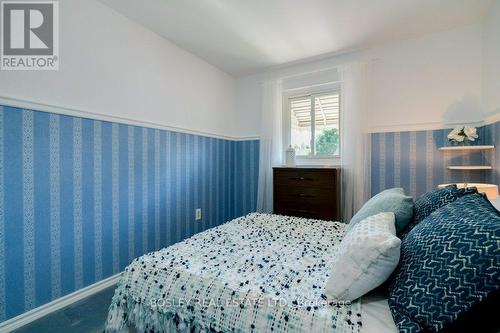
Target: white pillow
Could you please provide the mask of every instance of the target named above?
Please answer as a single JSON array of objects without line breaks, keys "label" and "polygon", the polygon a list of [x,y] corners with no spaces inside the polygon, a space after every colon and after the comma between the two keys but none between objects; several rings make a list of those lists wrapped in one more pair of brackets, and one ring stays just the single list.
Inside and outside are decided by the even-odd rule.
[{"label": "white pillow", "polygon": [[385,212],[368,217],[354,225],[352,229],[347,232],[341,242],[332,262],[333,267],[326,285],[326,294],[329,300],[340,300],[351,301],[356,299],[382,284],[390,275],[397,266],[400,255],[400,239],[396,237],[395,224],[395,215],[391,212]]}]

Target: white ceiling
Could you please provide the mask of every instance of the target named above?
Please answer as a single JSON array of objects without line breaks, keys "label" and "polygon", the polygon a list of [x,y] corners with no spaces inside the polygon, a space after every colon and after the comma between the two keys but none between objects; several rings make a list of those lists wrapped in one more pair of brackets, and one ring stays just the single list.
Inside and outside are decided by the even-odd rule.
[{"label": "white ceiling", "polygon": [[392,41],[410,38],[478,22],[482,19],[495,0],[142,0],[99,0],[107,5],[210,63],[235,76],[258,72],[270,67],[313,57],[350,51]]}]

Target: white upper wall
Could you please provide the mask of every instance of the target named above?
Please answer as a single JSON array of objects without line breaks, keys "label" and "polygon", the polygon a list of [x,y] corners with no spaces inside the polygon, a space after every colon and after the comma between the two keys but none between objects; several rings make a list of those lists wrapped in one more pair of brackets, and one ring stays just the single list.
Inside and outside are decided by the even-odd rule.
[{"label": "white upper wall", "polygon": [[481,47],[482,25],[471,25],[466,27],[430,35],[425,37],[398,42],[371,49],[333,57],[314,62],[289,66],[258,75],[239,78],[237,82],[236,107],[237,119],[241,121],[237,124],[238,132],[246,136],[258,135],[260,131],[260,82],[269,77],[282,77],[329,68],[355,61],[367,61],[371,63],[370,78],[369,84],[371,93],[370,126],[372,130],[383,131],[424,128],[436,128],[459,122],[481,121],[483,116],[481,106],[482,52]]},{"label": "white upper wall", "polygon": [[180,48],[95,0],[60,0],[60,71],[0,71],[0,97],[12,98],[130,119],[218,135],[233,136],[235,97],[235,81],[233,77]]},{"label": "white upper wall", "polygon": [[254,136],[256,137],[260,135],[261,122],[260,124],[261,117],[260,117],[262,98],[262,93],[261,89],[262,75],[256,75],[254,76],[249,76],[238,78],[236,84],[236,120],[234,125],[236,132],[243,136],[247,136],[249,137]]},{"label": "white upper wall", "polygon": [[484,24],[483,37],[483,99],[484,111],[488,117],[498,117],[500,114],[500,1],[496,1],[494,6],[489,12]]},{"label": "white upper wall", "polygon": [[410,40],[372,50],[369,55],[376,59],[371,68],[370,77],[371,81],[370,126],[375,130],[389,130],[408,127],[410,129],[420,127],[424,129],[436,128],[460,123],[481,122],[484,118],[481,105],[481,25],[474,25],[468,27],[431,35],[425,38]]}]

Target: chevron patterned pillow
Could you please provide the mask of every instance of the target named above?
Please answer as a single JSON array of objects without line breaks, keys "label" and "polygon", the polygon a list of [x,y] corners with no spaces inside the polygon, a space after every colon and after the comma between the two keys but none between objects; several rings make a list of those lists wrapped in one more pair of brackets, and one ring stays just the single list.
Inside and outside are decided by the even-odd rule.
[{"label": "chevron patterned pillow", "polygon": [[454,184],[441,188],[436,188],[424,194],[415,200],[414,205],[414,213],[412,221],[409,224],[406,229],[402,234],[402,239],[416,225],[422,221],[434,211],[453,202],[463,196],[468,194],[477,193],[477,189],[475,187],[469,188],[459,188]]},{"label": "chevron patterned pillow", "polygon": [[[449,329],[453,322],[463,320],[464,316],[470,320],[470,312],[485,302],[491,302],[491,297],[497,297],[500,291],[500,213],[480,194],[470,194],[463,197],[435,211],[413,229],[402,242],[400,263],[389,280],[389,305],[396,324],[401,332],[416,332],[429,331],[434,332],[444,329]],[[492,325],[496,319],[491,317],[485,322],[477,322],[478,318],[474,318],[476,328],[482,328],[486,324]]]}]

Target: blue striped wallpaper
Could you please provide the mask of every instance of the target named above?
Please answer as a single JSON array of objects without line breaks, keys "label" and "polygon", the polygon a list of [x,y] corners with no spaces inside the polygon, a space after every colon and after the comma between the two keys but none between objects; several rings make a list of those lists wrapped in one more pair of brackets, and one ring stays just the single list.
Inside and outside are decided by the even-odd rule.
[{"label": "blue striped wallpaper", "polygon": [[484,127],[484,142],[494,144],[496,149],[495,149],[493,154],[487,155],[485,163],[493,166],[493,170],[487,174],[486,181],[490,183],[496,184],[500,186],[500,121],[495,123],[488,125]]},{"label": "blue striped wallpaper", "polygon": [[[497,148],[492,152],[451,152],[439,151],[438,148],[448,144],[447,135],[451,129],[446,129],[423,131],[380,133],[373,133],[371,137],[372,145],[371,170],[371,182],[372,195],[390,187],[403,187],[406,193],[416,197],[443,183],[470,181],[477,182],[486,182],[500,185],[500,121],[492,124],[478,128],[479,140],[474,144],[494,144]],[[478,164],[493,165],[494,169],[490,171],[451,171],[446,168],[450,165],[476,165]]]},{"label": "blue striped wallpaper", "polygon": [[[206,229],[255,210],[256,205],[258,166],[258,141],[234,141],[41,112],[0,106],[0,322],[119,272],[135,257],[167,246]],[[202,207],[202,222],[195,222],[194,210]]]}]

